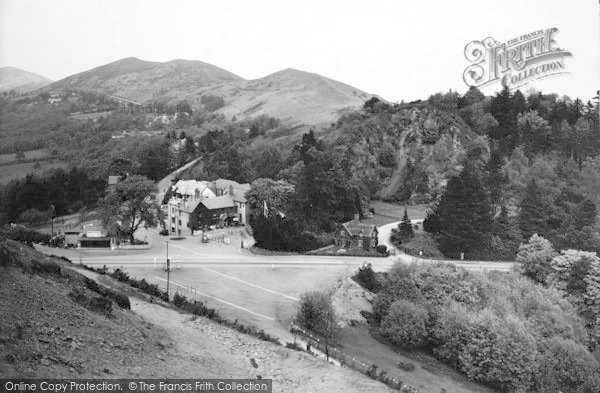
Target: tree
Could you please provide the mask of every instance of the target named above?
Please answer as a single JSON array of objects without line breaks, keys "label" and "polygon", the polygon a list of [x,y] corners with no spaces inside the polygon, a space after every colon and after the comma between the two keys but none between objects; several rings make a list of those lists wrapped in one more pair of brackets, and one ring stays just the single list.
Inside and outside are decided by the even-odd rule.
[{"label": "tree", "polygon": [[560,255],[556,256],[552,261],[552,271],[548,278],[551,285],[561,291],[570,302],[576,306],[580,314],[585,320],[591,336],[591,347],[596,347],[600,342],[600,259],[596,253],[576,250],[563,250]]},{"label": "tree", "polygon": [[499,141],[503,152],[508,154],[517,145],[516,114],[514,111],[514,106],[512,100],[512,95],[508,87],[506,85],[502,91],[498,93],[492,98],[490,110],[492,115],[498,122],[498,126],[491,130],[490,137]]},{"label": "tree", "polygon": [[265,203],[270,214],[275,214],[282,213],[288,216],[292,210],[290,204],[294,196],[295,191],[295,187],[291,184],[284,180],[280,180],[276,181],[268,178],[259,178],[251,183],[251,188],[246,194],[246,198],[248,202],[248,210],[251,217],[263,213]]},{"label": "tree", "polygon": [[558,255],[552,246],[552,244],[541,236],[534,234],[527,243],[520,246],[516,258],[516,262],[521,264],[521,270],[523,274],[537,282],[544,284],[547,282],[548,275],[552,272],[552,260]]},{"label": "tree", "polygon": [[558,337],[551,337],[539,355],[537,361],[540,370],[536,373],[536,384],[540,392],[564,392],[573,391],[573,387],[580,387],[575,391],[586,392],[593,392],[598,390],[598,384],[600,380],[599,369],[599,364],[590,352],[586,350],[585,346],[575,341]]},{"label": "tree", "polygon": [[530,158],[535,153],[540,152],[544,153],[551,149],[551,128],[548,122],[540,116],[538,115],[537,111],[531,111],[519,114],[517,118],[517,126],[519,133],[519,138],[522,142],[526,153]]},{"label": "tree", "polygon": [[600,206],[600,176],[597,175],[600,173],[600,155],[593,157],[589,157],[582,163],[580,188],[581,186],[581,193],[594,202],[596,206]]},{"label": "tree", "polygon": [[414,237],[414,233],[412,225],[410,220],[407,214],[407,211],[405,207],[404,215],[402,221],[399,223],[397,228],[392,229],[392,233],[390,238],[393,244],[398,245],[405,241],[410,239],[410,238]]},{"label": "tree", "polygon": [[135,155],[139,164],[138,174],[145,176],[153,180],[159,180],[169,173],[171,152],[169,146],[169,142],[163,138],[159,140],[151,140],[137,147]]},{"label": "tree", "polygon": [[158,223],[157,216],[159,208],[155,201],[155,184],[144,176],[134,175],[116,184],[115,188],[100,203],[102,221],[111,234],[119,236],[121,235],[128,236],[132,243],[134,240],[134,235],[137,229],[143,224],[145,228],[156,227]]},{"label": "tree", "polygon": [[576,229],[581,229],[586,226],[591,226],[595,224],[597,217],[597,209],[596,204],[589,199],[586,199],[578,205],[575,210],[573,214],[573,224]]},{"label": "tree", "polygon": [[279,251],[307,251],[318,247],[315,237],[304,231],[299,222],[289,217],[283,217],[279,214],[274,214],[266,216],[259,214],[254,217],[252,224],[254,240],[256,246],[265,249]]},{"label": "tree", "polygon": [[491,224],[490,207],[479,179],[472,169],[467,165],[458,176],[451,178],[439,203],[433,212],[428,217],[427,230],[432,231],[436,236],[440,245],[440,249],[446,256],[458,257],[461,252],[472,255],[477,255],[486,250],[491,230]]},{"label": "tree", "polygon": [[423,307],[403,299],[400,299],[393,302],[390,307],[388,313],[382,320],[381,329],[382,335],[387,338],[393,343],[405,348],[416,348],[421,347],[427,343],[428,334],[427,330],[428,316],[427,310]]},{"label": "tree", "polygon": [[537,233],[542,236],[548,236],[549,232],[549,227],[547,219],[550,208],[542,197],[542,193],[535,180],[533,178],[526,187],[524,196],[520,206],[519,219],[519,227],[524,238],[528,238]]},{"label": "tree", "polygon": [[302,294],[300,298],[300,302],[296,316],[295,321],[307,329],[321,335],[325,338],[326,352],[330,342],[336,339],[338,332],[338,319],[334,309],[331,294],[323,292],[314,291]]},{"label": "tree", "polygon": [[513,261],[517,252],[523,240],[521,233],[517,226],[515,217],[509,217],[506,206],[502,205],[498,216],[494,221],[492,230],[493,234],[491,242],[492,251],[495,258]]},{"label": "tree", "polygon": [[508,180],[503,170],[504,162],[499,151],[493,150],[487,163],[484,169],[484,183],[487,189],[487,191],[491,209],[491,215],[495,216],[497,210],[502,203],[503,190],[508,181]]}]

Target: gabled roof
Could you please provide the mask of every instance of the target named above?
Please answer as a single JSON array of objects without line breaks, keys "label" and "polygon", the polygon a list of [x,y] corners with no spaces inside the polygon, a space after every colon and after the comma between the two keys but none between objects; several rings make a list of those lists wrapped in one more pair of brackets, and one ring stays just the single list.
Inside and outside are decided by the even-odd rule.
[{"label": "gabled roof", "polygon": [[371,224],[362,223],[355,220],[347,222],[340,225],[345,228],[348,233],[352,236],[359,236],[362,230],[362,236],[367,236],[369,237],[373,235],[373,233],[377,234],[377,230],[375,225]]},{"label": "gabled roof", "polygon": [[225,208],[236,207],[236,206],[231,196],[226,195],[224,196],[219,196],[217,197],[204,199],[200,201],[207,209],[211,210]]},{"label": "gabled roof", "polygon": [[191,213],[197,208],[200,203],[200,199],[194,199],[184,202],[179,202],[179,210]]},{"label": "gabled roof", "polygon": [[220,179],[215,180],[214,183],[216,189],[224,190],[228,193],[231,186],[233,192],[231,195],[234,201],[239,202],[246,202],[245,193],[251,189],[250,184],[248,183],[241,184],[235,181],[226,179],[218,178]]},{"label": "gabled roof", "polygon": [[179,180],[172,188],[174,192],[179,193],[177,194],[192,196],[196,195],[196,191],[201,195],[207,188],[208,190],[208,185],[206,181],[186,180]]}]

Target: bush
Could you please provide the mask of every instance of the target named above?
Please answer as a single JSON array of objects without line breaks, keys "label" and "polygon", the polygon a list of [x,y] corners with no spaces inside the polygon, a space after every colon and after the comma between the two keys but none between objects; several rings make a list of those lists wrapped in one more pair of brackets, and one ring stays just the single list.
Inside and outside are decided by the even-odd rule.
[{"label": "bush", "polygon": [[49,245],[50,240],[51,236],[49,234],[45,234],[32,230],[31,230],[19,225],[15,225],[8,227],[4,227],[1,231],[5,237],[10,239],[28,244],[37,243]]},{"label": "bush", "polygon": [[163,229],[159,232],[159,235],[163,236],[167,236],[169,235],[169,231],[165,228]]},{"label": "bush", "polygon": [[337,319],[333,308],[331,297],[326,293],[314,291],[305,293],[301,295],[299,308],[296,316],[296,320],[300,325],[309,330],[322,335],[333,338],[335,336]]},{"label": "bush", "polygon": [[356,282],[364,288],[372,292],[376,292],[380,287],[379,283],[370,263],[368,263],[359,268],[358,272],[351,278]]},{"label": "bush", "polygon": [[573,387],[580,387],[580,392],[596,392],[600,391],[600,382],[599,365],[595,358],[580,343],[556,337],[549,340],[542,353],[539,354],[537,361],[539,366],[539,370],[536,374],[536,383],[540,390],[546,392],[571,391]]},{"label": "bush", "polygon": [[268,217],[261,215],[255,217],[253,225],[253,235],[256,242],[255,245],[261,248],[278,251],[306,251],[314,249],[318,247],[318,243],[314,236],[308,232],[304,231],[298,222],[290,218],[284,218],[279,215],[275,215]]},{"label": "bush", "polygon": [[383,244],[381,244],[376,247],[377,252],[379,252],[381,254],[386,254],[388,253],[387,246]]},{"label": "bush", "polygon": [[201,98],[201,103],[208,112],[213,112],[221,108],[225,105],[224,99],[222,97],[211,95],[203,95]]},{"label": "bush", "polygon": [[521,264],[521,268],[524,275],[540,283],[546,283],[547,278],[552,270],[551,263],[553,258],[558,255],[549,241],[535,234],[529,239],[528,243],[520,245],[516,258],[516,262]]},{"label": "bush", "polygon": [[19,216],[19,221],[25,223],[30,224],[38,224],[46,222],[50,219],[50,213],[46,211],[41,211],[37,209],[31,208],[22,212]]},{"label": "bush", "polygon": [[400,361],[397,363],[397,367],[406,371],[412,371],[415,369],[415,365],[413,363],[409,362],[404,362]]},{"label": "bush", "polygon": [[[507,392],[522,392],[573,391],[574,386],[585,386],[576,392],[596,392],[600,379],[597,362],[587,348],[588,340],[584,322],[577,314],[576,308],[565,299],[559,290],[542,286],[518,274],[497,272],[483,273],[471,273],[449,264],[436,263],[432,264],[397,264],[389,272],[373,302],[374,313],[381,325],[380,333],[396,344],[411,347],[427,344],[435,356],[475,380]],[[583,375],[591,375],[587,380]]]},{"label": "bush", "polygon": [[181,296],[177,293],[176,292],[173,298],[173,303],[176,307],[181,308],[186,302],[187,304],[187,299],[183,296]]},{"label": "bush", "polygon": [[405,300],[400,299],[392,303],[388,313],[382,321],[381,334],[393,343],[405,348],[416,348],[421,347],[427,344],[428,333],[427,331],[428,313],[426,309],[421,306],[417,305]]}]

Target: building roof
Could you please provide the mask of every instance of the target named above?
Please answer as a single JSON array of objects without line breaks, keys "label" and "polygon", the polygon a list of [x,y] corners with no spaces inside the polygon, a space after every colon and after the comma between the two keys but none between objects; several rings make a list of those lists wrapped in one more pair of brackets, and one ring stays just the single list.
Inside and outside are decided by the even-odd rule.
[{"label": "building roof", "polygon": [[112,176],[108,176],[108,185],[114,185],[118,183],[119,182],[121,177],[119,176],[114,176],[110,175]]},{"label": "building roof", "polygon": [[342,224],[342,226],[349,232],[351,236],[359,236],[361,232],[363,236],[372,236],[373,232],[377,233],[376,225],[363,223],[357,220],[353,220]]},{"label": "building roof", "polygon": [[178,202],[177,204],[179,208],[180,211],[191,213],[197,208],[200,203],[201,199],[194,199],[184,202]]},{"label": "building roof", "polygon": [[220,196],[217,197],[204,199],[200,201],[207,209],[211,210],[225,208],[236,207],[232,197],[228,195]]},{"label": "building roof", "polygon": [[212,191],[210,190],[206,181],[188,180],[179,180],[173,187],[173,192],[183,195],[191,196],[195,196],[197,192],[200,196],[207,188],[212,194]]},{"label": "building roof", "polygon": [[248,183],[241,184],[235,181],[226,179],[218,178],[214,183],[215,188],[218,189],[223,190],[229,193],[231,188],[232,193],[230,194],[235,202],[246,202],[245,193],[251,189],[250,184]]}]

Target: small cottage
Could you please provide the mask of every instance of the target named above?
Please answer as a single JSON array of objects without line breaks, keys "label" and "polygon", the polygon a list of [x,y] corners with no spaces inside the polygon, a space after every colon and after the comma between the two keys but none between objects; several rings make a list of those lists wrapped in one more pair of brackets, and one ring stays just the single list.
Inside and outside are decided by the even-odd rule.
[{"label": "small cottage", "polygon": [[361,223],[356,216],[354,220],[341,224],[339,224],[334,236],[334,243],[339,246],[343,247],[348,250],[357,249],[368,251],[375,250],[378,244],[378,232],[376,226],[371,224]]}]

